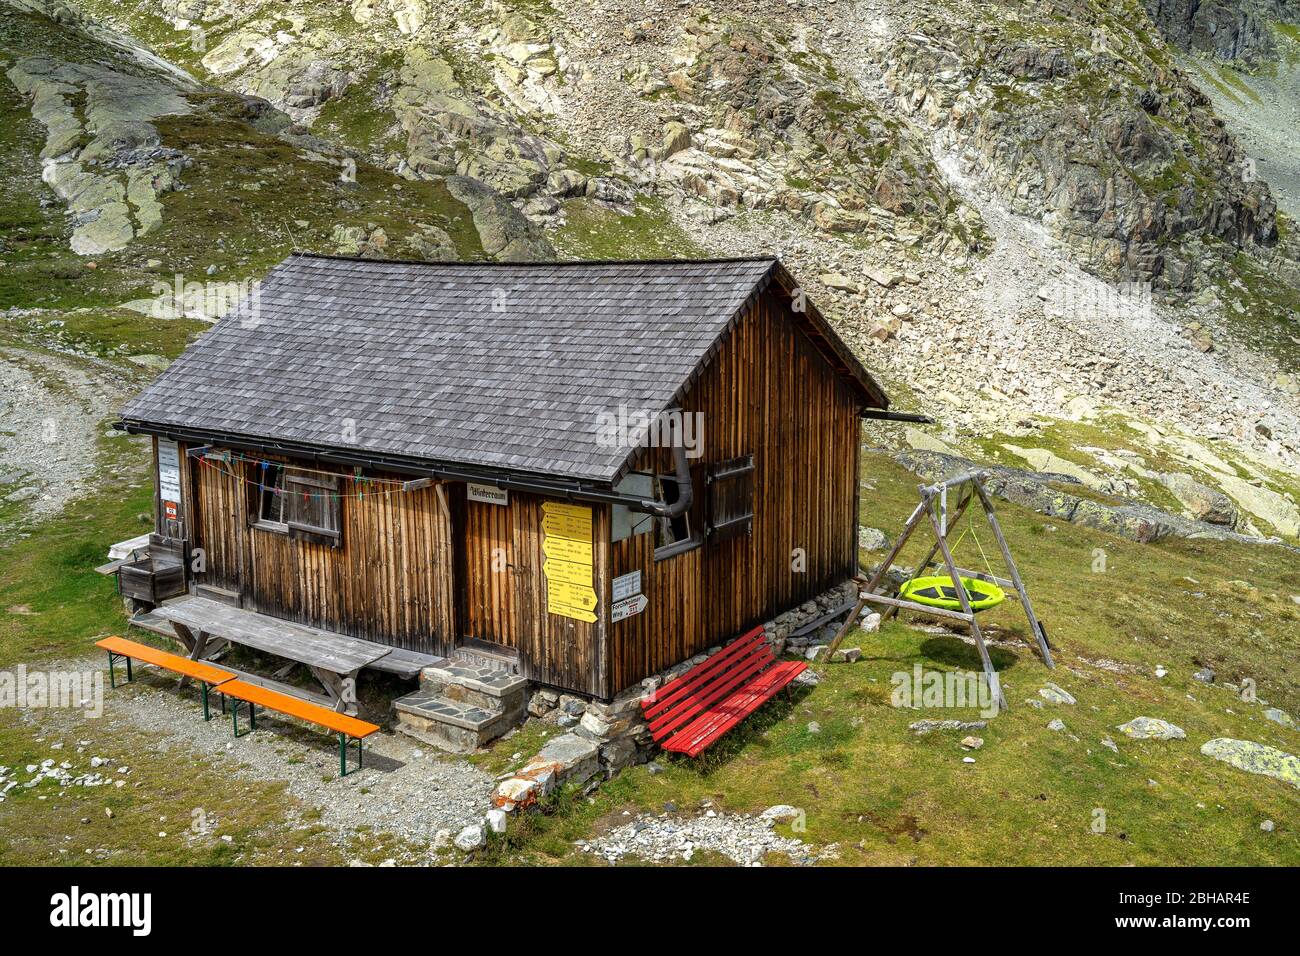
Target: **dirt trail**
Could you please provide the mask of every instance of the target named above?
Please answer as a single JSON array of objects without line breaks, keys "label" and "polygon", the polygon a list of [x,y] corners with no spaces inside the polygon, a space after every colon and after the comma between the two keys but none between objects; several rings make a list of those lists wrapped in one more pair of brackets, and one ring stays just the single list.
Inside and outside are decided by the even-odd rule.
[{"label": "dirt trail", "polygon": [[53,514],[91,485],[97,474],[98,436],[108,428],[106,422],[125,396],[128,386],[127,375],[106,361],[61,355],[12,346],[0,347],[0,502],[23,502],[29,516],[38,517]]}]

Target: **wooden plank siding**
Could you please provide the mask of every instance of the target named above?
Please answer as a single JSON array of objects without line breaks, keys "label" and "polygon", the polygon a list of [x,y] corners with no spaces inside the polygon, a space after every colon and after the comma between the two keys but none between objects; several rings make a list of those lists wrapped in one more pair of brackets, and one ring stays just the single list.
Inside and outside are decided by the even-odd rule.
[{"label": "wooden plank siding", "polygon": [[[609,591],[602,592],[602,614],[608,634],[609,677],[604,696],[608,696],[806,600],[847,579],[856,569],[859,400],[788,316],[783,298],[766,292],[740,322],[682,402],[683,411],[703,413],[704,455],[692,462],[695,496],[691,512],[692,529],[704,529],[707,494],[703,476],[707,465],[749,454],[755,455],[753,534],[720,543],[705,542],[700,548],[655,562],[653,534],[643,534],[611,545],[609,578],[640,569],[648,605],[644,612],[617,623],[608,623]],[[671,474],[671,454],[663,449],[643,452],[635,468]],[[802,572],[792,569],[794,549],[802,548],[807,567]]]},{"label": "wooden plank siding", "polygon": [[[215,467],[202,466],[187,458],[191,499],[187,512],[195,533],[195,545],[204,549],[206,569],[195,581],[240,593],[244,608],[394,646],[436,654],[450,652],[456,635],[452,537],[433,487],[407,493],[383,494],[385,486],[371,485],[375,493],[341,501],[342,536],[339,548],[292,539],[286,535],[250,526],[249,515],[255,504],[254,488]],[[353,484],[344,480],[342,488],[352,494]]]},{"label": "wooden plank siding", "polygon": [[[683,410],[703,414],[703,456],[693,461],[692,529],[703,532],[707,515],[707,466],[752,454],[754,496],[752,534],[703,546],[656,562],[653,533],[611,544],[611,506],[593,503],[593,586],[600,601],[592,624],[548,613],[542,547],[542,496],[512,490],[506,506],[467,501],[463,483],[444,485],[451,518],[444,513],[433,486],[404,494],[373,494],[341,501],[341,546],[333,548],[250,526],[249,515],[256,502],[249,486],[182,453],[182,520],[194,547],[203,549],[206,568],[194,580],[239,593],[248,609],[394,646],[446,655],[467,637],[515,648],[521,675],[549,686],[605,698],[846,581],[856,568],[860,396],[792,319],[786,294],[771,288],[756,299],[682,398]],[[640,569],[647,609],[619,623],[610,623],[612,577]],[[672,474],[671,452],[649,448],[638,456],[633,470]],[[502,549],[504,570],[493,570],[493,547]],[[803,553],[804,570],[792,568],[796,547]]]},{"label": "wooden plank siding", "polygon": [[[518,652],[520,674],[555,687],[601,696],[605,693],[603,621],[597,608],[597,621],[591,624],[548,612],[543,549],[543,497],[511,490],[508,506],[466,501],[467,636],[513,648]],[[609,507],[583,504],[593,513],[593,587],[599,596],[607,585],[605,570],[609,533]],[[506,564],[494,563],[493,549],[501,549]]]}]

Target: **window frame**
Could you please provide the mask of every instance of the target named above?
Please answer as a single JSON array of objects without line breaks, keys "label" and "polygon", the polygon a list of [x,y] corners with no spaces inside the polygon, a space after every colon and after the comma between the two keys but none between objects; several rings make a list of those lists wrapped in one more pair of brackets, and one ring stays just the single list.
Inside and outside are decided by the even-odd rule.
[{"label": "window frame", "polygon": [[[283,520],[284,506],[284,487],[287,470],[283,464],[272,462],[263,469],[258,462],[251,465],[255,473],[259,473],[255,486],[254,499],[255,507],[250,523],[255,528],[274,533],[288,535],[288,524]],[[267,501],[277,499],[279,507],[279,518],[268,518],[265,514]],[[265,473],[275,471],[275,478],[269,486],[265,482]]]},{"label": "window frame", "polygon": [[[251,465],[255,472],[274,470],[276,474],[271,484],[267,485],[262,477],[257,478],[254,496],[254,509],[249,522],[252,527],[271,533],[283,535],[295,540],[335,547],[341,545],[342,523],[342,499],[338,492],[341,478],[298,469],[286,463],[270,462],[265,470],[258,462]],[[322,508],[321,516],[327,519],[323,524],[304,520],[296,496],[303,493],[301,489],[306,489],[309,494],[326,494],[331,496],[311,502]],[[268,494],[279,498],[279,520],[265,516]]]},{"label": "window frame", "polygon": [[[676,518],[656,517],[654,531],[656,544],[653,549],[653,560],[657,562],[695,550],[703,545],[704,538],[692,519],[692,512],[697,504],[693,498],[691,507]],[[680,494],[679,483],[675,475],[661,475],[656,472],[654,479],[656,497],[669,503],[665,483],[671,482],[673,488]],[[662,544],[658,543],[660,536],[665,529],[671,530],[673,521],[682,520],[685,524],[685,535]],[[693,490],[695,483],[695,479],[692,473],[690,479]]]},{"label": "window frame", "polygon": [[[340,481],[338,477],[294,469],[290,467],[285,470],[285,493],[290,512],[285,518],[287,533],[291,539],[337,547],[341,540],[341,496],[339,492]],[[295,507],[302,507],[295,496],[303,493],[290,490],[291,485],[309,489],[308,494],[322,496],[308,503],[313,507],[321,506],[321,517],[328,520],[320,523],[303,521],[301,512],[296,516],[292,513]]]}]

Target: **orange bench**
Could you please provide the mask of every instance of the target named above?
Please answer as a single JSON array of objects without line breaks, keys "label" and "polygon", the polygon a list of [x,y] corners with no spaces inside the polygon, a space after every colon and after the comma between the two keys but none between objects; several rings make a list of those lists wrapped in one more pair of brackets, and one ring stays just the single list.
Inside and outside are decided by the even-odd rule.
[{"label": "orange bench", "polygon": [[358,770],[363,766],[363,739],[380,730],[379,726],[292,696],[241,680],[235,679],[216,685],[217,692],[222,695],[223,714],[225,697],[232,698],[231,714],[234,736],[240,736],[237,717],[240,700],[248,706],[251,730],[256,728],[255,706],[260,706],[319,725],[338,734],[339,742],[340,776],[348,775],[346,756],[348,739],[356,740],[358,754]]},{"label": "orange bench", "polygon": [[204,720],[210,720],[208,697],[209,687],[218,686],[235,678],[235,674],[202,661],[193,660],[117,636],[112,636],[96,641],[96,645],[108,651],[110,670],[110,686],[115,688],[115,662],[122,658],[126,663],[128,682],[133,679],[131,660],[135,659],[194,679],[200,682],[202,689]]}]

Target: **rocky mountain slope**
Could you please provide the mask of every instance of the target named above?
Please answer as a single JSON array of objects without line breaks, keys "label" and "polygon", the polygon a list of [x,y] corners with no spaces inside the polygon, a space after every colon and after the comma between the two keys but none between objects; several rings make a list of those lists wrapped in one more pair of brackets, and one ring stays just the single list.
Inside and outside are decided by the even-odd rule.
[{"label": "rocky mountain slope", "polygon": [[[362,0],[339,4],[246,0],[5,0],[7,101],[29,141],[6,152],[44,170],[42,259],[28,240],[0,273],[10,304],[58,306],[73,288],[97,287],[96,306],[147,296],[153,273],[252,278],[290,246],[380,255],[603,256],[781,253],[903,405],[935,413],[942,427],[907,441],[1040,467],[1013,449],[1036,449],[1097,478],[1097,489],[1188,511],[1169,474],[1228,495],[1255,532],[1299,534],[1300,374],[1300,255],[1284,158],[1297,154],[1282,95],[1234,113],[1214,83],[1224,69],[1287,89],[1294,0],[1232,0],[1196,7],[1129,0],[978,4],[957,0],[724,0],[704,6],[655,0],[521,0],[492,3]],[[73,276],[47,288],[13,278],[58,270]],[[84,281],[90,256],[104,267],[93,284]],[[897,428],[881,428],[881,441],[903,442]]]}]

